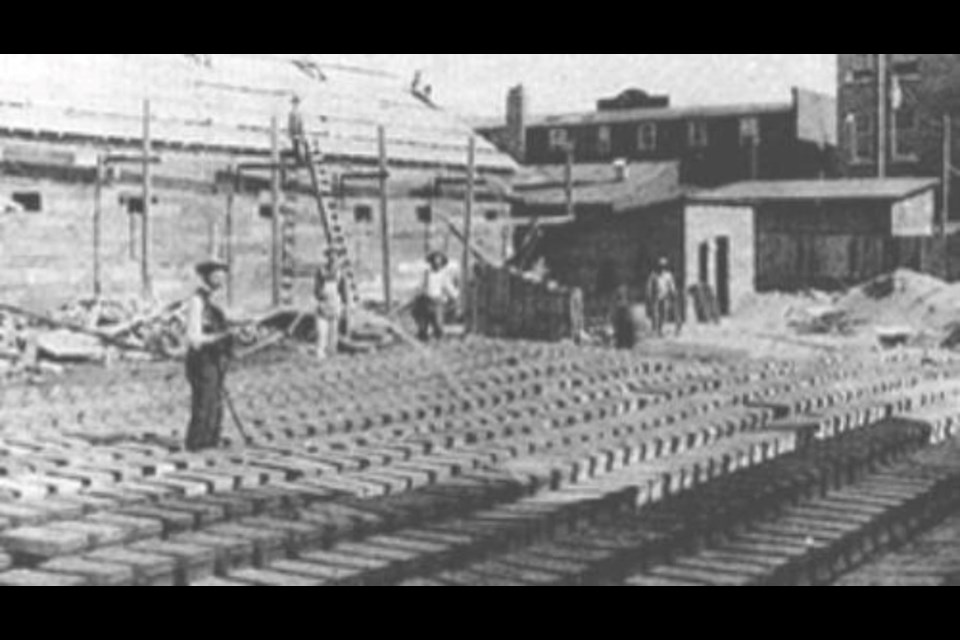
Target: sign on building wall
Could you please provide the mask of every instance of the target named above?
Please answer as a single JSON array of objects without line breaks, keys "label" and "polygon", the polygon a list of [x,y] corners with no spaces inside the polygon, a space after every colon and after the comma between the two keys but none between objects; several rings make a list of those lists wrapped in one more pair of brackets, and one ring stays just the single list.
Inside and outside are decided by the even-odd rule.
[{"label": "sign on building wall", "polygon": [[933,189],[895,204],[893,208],[892,230],[895,237],[928,237],[935,234],[936,201]]}]

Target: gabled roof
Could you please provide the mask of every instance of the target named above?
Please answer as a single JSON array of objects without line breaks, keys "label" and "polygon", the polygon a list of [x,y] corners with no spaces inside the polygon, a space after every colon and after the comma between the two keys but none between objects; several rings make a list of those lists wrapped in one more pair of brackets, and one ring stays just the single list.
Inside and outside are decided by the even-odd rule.
[{"label": "gabled roof", "polygon": [[[626,180],[618,180],[615,168],[608,164],[598,165],[575,165],[573,178],[574,190],[574,201],[577,206],[608,207],[615,213],[622,213],[679,200],[685,195],[680,185],[678,163],[638,163],[630,165]],[[521,177],[513,185],[518,200],[525,205],[535,207],[562,207],[566,205],[565,171],[564,167],[547,167]]]},{"label": "gabled roof", "polygon": [[899,201],[935,188],[940,184],[938,180],[924,178],[892,178],[888,179],[865,179],[802,181],[759,181],[739,183],[713,190],[700,192],[690,197],[690,202],[733,204],[757,204],[767,202],[797,202],[810,200],[831,201]]},{"label": "gabled roof", "polygon": [[[293,94],[301,96],[307,129],[327,155],[349,159],[368,159],[377,156],[377,125],[386,126],[391,161],[461,168],[466,162],[466,147],[471,128],[455,116],[413,94],[407,82],[385,73],[348,66],[321,58],[293,59],[271,54],[0,54],[0,132],[12,135],[26,133],[96,140],[133,141],[141,137],[142,100],[150,98],[155,121],[154,138],[162,145],[258,154],[269,150],[270,117],[277,116],[284,127]],[[516,164],[483,139],[478,139],[477,167],[487,170],[514,171]],[[212,56],[209,66],[202,57]]]}]

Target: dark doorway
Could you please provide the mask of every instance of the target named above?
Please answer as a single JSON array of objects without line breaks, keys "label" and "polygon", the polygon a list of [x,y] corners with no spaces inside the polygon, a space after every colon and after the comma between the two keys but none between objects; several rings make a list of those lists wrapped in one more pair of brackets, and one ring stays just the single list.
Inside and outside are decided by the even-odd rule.
[{"label": "dark doorway", "polygon": [[722,315],[730,315],[731,308],[730,299],[730,239],[726,237],[719,237],[717,241],[716,264],[716,287],[717,299],[719,310]]},{"label": "dark doorway", "polygon": [[710,250],[710,246],[708,242],[703,242],[699,247],[699,278],[698,282],[701,284],[709,284],[709,272]]}]

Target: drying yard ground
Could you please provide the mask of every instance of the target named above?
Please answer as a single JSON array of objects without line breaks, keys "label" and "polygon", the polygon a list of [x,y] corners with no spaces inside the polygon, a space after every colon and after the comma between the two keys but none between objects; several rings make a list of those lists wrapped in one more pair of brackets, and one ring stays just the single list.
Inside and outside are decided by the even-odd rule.
[{"label": "drying yard ground", "polygon": [[269,354],[234,371],[228,386],[254,441],[202,454],[185,454],[172,447],[187,421],[187,390],[178,365],[154,365],[78,374],[41,387],[9,386],[0,389],[0,585],[278,586],[345,585],[619,585],[946,584],[958,576],[960,498],[960,447],[952,440],[960,425],[960,361],[913,353],[828,352],[795,359],[723,357],[677,343],[634,353],[561,345],[466,339],[444,344],[428,360],[422,352],[401,349],[320,364],[292,352]]}]

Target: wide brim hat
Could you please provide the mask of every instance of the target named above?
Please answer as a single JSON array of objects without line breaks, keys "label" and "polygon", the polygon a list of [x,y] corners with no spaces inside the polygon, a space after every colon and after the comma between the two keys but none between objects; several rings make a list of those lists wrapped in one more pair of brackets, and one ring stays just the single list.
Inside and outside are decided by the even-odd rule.
[{"label": "wide brim hat", "polygon": [[200,277],[205,277],[217,272],[229,272],[230,268],[228,264],[222,261],[216,260],[209,260],[198,263],[195,267],[195,271]]}]

